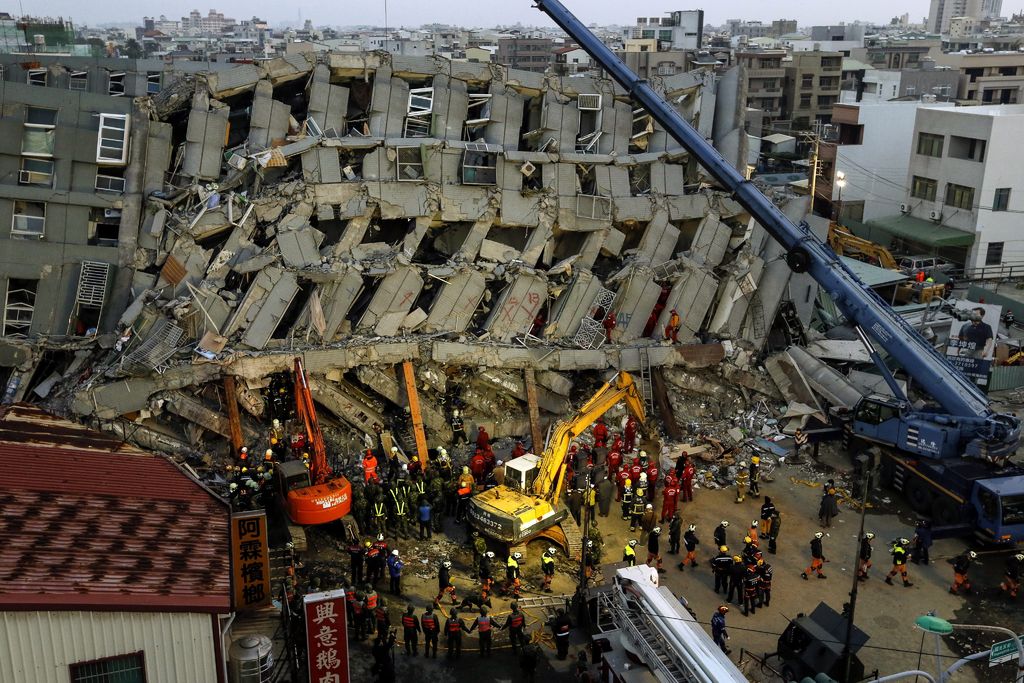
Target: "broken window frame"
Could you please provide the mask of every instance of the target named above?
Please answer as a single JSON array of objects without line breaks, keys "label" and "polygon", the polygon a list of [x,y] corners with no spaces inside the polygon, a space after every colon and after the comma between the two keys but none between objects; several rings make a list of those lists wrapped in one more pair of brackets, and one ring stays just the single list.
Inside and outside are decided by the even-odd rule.
[{"label": "broken window frame", "polygon": [[497,171],[498,155],[502,148],[498,146],[481,143],[468,143],[462,156],[462,185],[488,186],[497,184]]},{"label": "broken window frame", "polygon": [[640,150],[646,150],[648,145],[649,136],[654,132],[654,123],[653,118],[650,113],[643,108],[639,108],[632,111],[632,126],[631,131],[630,144]]},{"label": "broken window frame", "polygon": [[68,89],[72,91],[88,91],[88,85],[89,75],[87,71],[70,71],[69,74]]},{"label": "broken window frame", "polygon": [[522,177],[522,182],[521,191],[526,192],[543,190],[543,172],[541,167],[528,161],[520,165],[518,170]]},{"label": "broken window frame", "polygon": [[641,164],[635,164],[628,167],[628,174],[631,196],[642,196],[649,195],[652,190],[652,163],[643,163]]},{"label": "broken window frame", "polygon": [[[31,327],[38,287],[38,280],[8,278],[6,289],[2,333],[3,337],[19,337],[26,338]],[[29,287],[30,282],[33,286]]]},{"label": "broken window frame", "polygon": [[[95,316],[89,315],[90,319],[95,317],[97,323],[92,329],[97,328],[102,317],[111,265],[104,262],[84,260],[81,264],[78,284],[76,292],[74,312],[69,320],[68,329],[68,334],[79,336],[76,331],[76,323],[82,319],[84,311],[94,312]],[[83,332],[87,334],[90,328],[87,327]]]},{"label": "broken window frame", "polygon": [[490,122],[492,94],[486,93],[470,93],[467,114],[467,118],[464,124],[464,140],[469,141],[474,141],[474,134],[480,129],[486,127]]},{"label": "broken window frame", "polygon": [[107,95],[114,97],[126,96],[125,87],[126,72],[120,71],[109,71],[108,76]]},{"label": "broken window frame", "polygon": [[19,179],[18,183],[21,185],[32,185],[52,188],[54,183],[54,170],[55,162],[51,159],[29,156],[23,156],[21,159],[21,166],[19,172]]},{"label": "broken window frame", "polygon": [[433,86],[423,88],[412,88],[409,92],[407,107],[407,113],[404,125],[404,137],[409,138],[429,137],[433,113],[434,91]]},{"label": "broken window frame", "polygon": [[[96,163],[104,165],[126,165],[128,156],[129,128],[128,114],[100,113],[99,118],[99,126],[97,136]],[[108,122],[121,122],[120,126],[111,124]],[[120,146],[119,155],[115,156],[110,152],[117,152]],[[103,135],[107,130],[107,136]],[[115,133],[120,137],[115,137]],[[111,143],[120,143],[116,145]]]},{"label": "broken window frame", "polygon": [[[15,200],[12,214],[11,233],[12,239],[42,239],[45,235],[46,213],[46,203],[23,200]],[[31,213],[26,212],[31,208],[37,209]]]},{"label": "broken window frame", "polygon": [[36,68],[34,69],[28,69],[26,77],[26,83],[31,86],[35,86],[46,87],[48,83],[48,76],[47,69],[43,68],[43,69]]},{"label": "broken window frame", "polygon": [[146,92],[151,95],[159,93],[162,87],[162,72],[158,71],[147,72],[147,88]]},{"label": "broken window frame", "polygon": [[[422,156],[422,148],[418,146],[396,147],[396,180],[399,182],[419,182],[423,180],[424,176],[424,170]],[[409,177],[403,171],[408,168],[413,170],[418,169],[418,175],[415,177]],[[403,159],[403,155],[407,157],[414,152],[417,160]]]},{"label": "broken window frame", "polygon": [[119,240],[121,213],[119,209],[93,207],[90,212],[87,234],[87,243],[92,246],[114,247],[118,246]]},{"label": "broken window frame", "polygon": [[[596,146],[602,135],[603,112],[602,105],[603,96],[599,94],[580,93],[577,97],[578,123],[576,145],[576,151],[580,153],[596,153]],[[592,114],[593,120],[593,126],[587,126],[588,130],[584,133],[584,123],[589,121]]]},{"label": "broken window frame", "polygon": [[[21,155],[31,157],[53,158],[57,119],[59,110],[50,108],[26,106]],[[40,114],[44,119],[52,113],[52,118],[41,121]]]},{"label": "broken window frame", "polygon": [[602,221],[611,221],[612,217],[612,198],[599,195],[584,194],[580,193],[577,196],[576,217],[581,218]]}]

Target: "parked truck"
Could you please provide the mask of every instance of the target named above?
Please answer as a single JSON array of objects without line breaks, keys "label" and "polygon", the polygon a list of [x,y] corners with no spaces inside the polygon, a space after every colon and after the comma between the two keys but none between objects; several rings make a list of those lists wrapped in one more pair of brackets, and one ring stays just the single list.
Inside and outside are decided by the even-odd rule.
[{"label": "parked truck", "polygon": [[[985,394],[942,355],[843,263],[834,251],[815,236],[806,222],[794,223],[737,170],[681,116],[677,110],[634,73],[557,0],[536,0],[537,7],[546,13],[597,62],[671,136],[686,148],[713,178],[787,251],[786,261],[793,272],[810,274],[856,328],[895,398],[866,396],[853,411],[850,425],[855,436],[883,447],[882,473],[921,508],[943,520],[957,520],[961,527],[994,542],[1007,543],[1024,540],[1024,471],[1009,463],[1020,442],[1020,420],[1014,415],[995,413]],[[931,400],[922,406],[911,403],[875,349],[877,342]]]}]

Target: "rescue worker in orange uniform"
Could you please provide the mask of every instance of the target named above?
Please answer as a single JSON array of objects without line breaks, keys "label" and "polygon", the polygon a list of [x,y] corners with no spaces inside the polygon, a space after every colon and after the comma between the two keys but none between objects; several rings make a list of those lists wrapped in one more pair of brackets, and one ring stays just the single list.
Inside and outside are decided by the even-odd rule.
[{"label": "rescue worker in orange uniform", "polygon": [[664,332],[664,337],[666,340],[670,340],[674,343],[678,343],[678,334],[680,327],[680,318],[676,309],[671,309],[670,316]]},{"label": "rescue worker in orange uniform", "polygon": [[812,559],[810,566],[800,575],[804,580],[808,579],[809,574],[816,573],[819,579],[823,579],[828,578],[823,574],[822,569],[825,558],[823,554],[822,544],[823,532],[816,532],[810,543]]},{"label": "rescue worker in orange uniform", "polygon": [[968,572],[972,563],[977,557],[976,551],[966,551],[955,558],[953,562],[954,577],[954,581],[949,590],[950,593],[956,595],[962,589],[965,593],[970,594],[972,589],[968,576]]},{"label": "rescue worker in orange uniform", "polygon": [[364,480],[367,484],[372,481],[379,482],[379,479],[377,471],[378,463],[376,458],[371,450],[367,449],[362,462],[364,476]]},{"label": "rescue worker in orange uniform", "polygon": [[911,587],[913,584],[908,580],[907,567],[908,552],[906,548],[909,544],[909,540],[905,538],[900,538],[894,544],[891,551],[893,559],[893,565],[885,580],[886,584],[893,585],[892,579],[898,572],[901,576],[904,587]]}]

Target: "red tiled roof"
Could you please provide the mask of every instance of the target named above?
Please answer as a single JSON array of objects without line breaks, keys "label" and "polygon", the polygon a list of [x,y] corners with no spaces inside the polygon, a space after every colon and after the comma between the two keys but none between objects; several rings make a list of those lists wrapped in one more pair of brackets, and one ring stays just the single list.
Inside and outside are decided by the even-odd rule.
[{"label": "red tiled roof", "polygon": [[[127,447],[115,452],[120,441],[49,415],[40,423],[33,419],[39,409],[17,406],[0,415],[0,466],[4,472],[0,489],[0,609],[230,612],[229,508],[165,458]],[[14,443],[13,423],[36,424],[25,443]],[[84,446],[92,439],[111,442],[104,449]],[[74,447],[53,445],[66,436]]]}]

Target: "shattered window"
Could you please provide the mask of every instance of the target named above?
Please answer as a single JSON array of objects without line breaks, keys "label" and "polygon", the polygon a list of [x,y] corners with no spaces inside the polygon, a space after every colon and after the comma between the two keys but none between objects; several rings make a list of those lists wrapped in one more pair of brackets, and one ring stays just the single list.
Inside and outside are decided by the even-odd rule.
[{"label": "shattered window", "polygon": [[422,179],[423,175],[422,150],[418,147],[399,147],[397,150],[397,181],[413,182]]},{"label": "shattered window", "polygon": [[476,94],[470,93],[467,117],[464,128],[464,139],[468,141],[475,141],[482,133],[484,128],[490,121],[492,94]]},{"label": "shattered window", "polygon": [[35,185],[47,187],[52,187],[53,183],[54,162],[50,159],[27,157],[22,157],[19,175],[19,184],[26,185]]},{"label": "shattered window", "polygon": [[88,87],[88,73],[85,71],[72,71],[69,75],[69,90],[78,91],[85,91]]},{"label": "shattered window", "polygon": [[160,92],[161,86],[161,72],[147,72],[147,94],[155,94]]},{"label": "shattered window", "polygon": [[57,118],[57,110],[33,107],[27,107],[22,143],[22,154],[29,156],[40,156],[49,157],[53,156],[55,136],[55,129]]},{"label": "shattered window", "polygon": [[631,196],[639,196],[648,194],[651,190],[651,164],[638,164],[629,167],[629,177]]},{"label": "shattered window", "polygon": [[576,152],[596,152],[596,145],[602,134],[601,130],[602,120],[602,110],[601,106],[602,96],[598,94],[579,94],[577,102],[579,113],[579,124],[576,148]]},{"label": "shattered window", "polygon": [[128,119],[126,114],[100,114],[100,121],[97,142],[96,162],[103,164],[125,164],[127,159],[127,151]]},{"label": "shattered window", "polygon": [[430,133],[430,126],[432,119],[432,112],[434,92],[433,86],[425,88],[415,88],[410,90],[405,123],[405,137],[428,137]]},{"label": "shattered window", "polygon": [[543,174],[541,168],[528,161],[522,164],[519,168],[520,173],[522,176],[522,191],[538,191],[543,189]]},{"label": "shattered window", "polygon": [[108,89],[108,95],[113,96],[123,96],[125,93],[125,72],[109,72]]},{"label": "shattered window", "polygon": [[38,281],[12,278],[8,280],[5,302],[3,326],[3,336],[27,336],[32,322]]},{"label": "shattered window", "polygon": [[632,116],[631,145],[641,150],[647,149],[649,135],[654,131],[653,117],[642,108],[633,109]]},{"label": "shattered window", "polygon": [[27,76],[27,81],[28,85],[45,87],[47,84],[47,73],[46,69],[29,69]]},{"label": "shattered window", "polygon": [[470,185],[493,185],[497,182],[496,177],[497,161],[498,157],[497,150],[485,144],[471,144],[467,148],[463,157],[463,184]]},{"label": "shattered window", "polygon": [[11,233],[12,237],[24,239],[43,238],[45,231],[45,203],[16,200],[14,204]]}]

